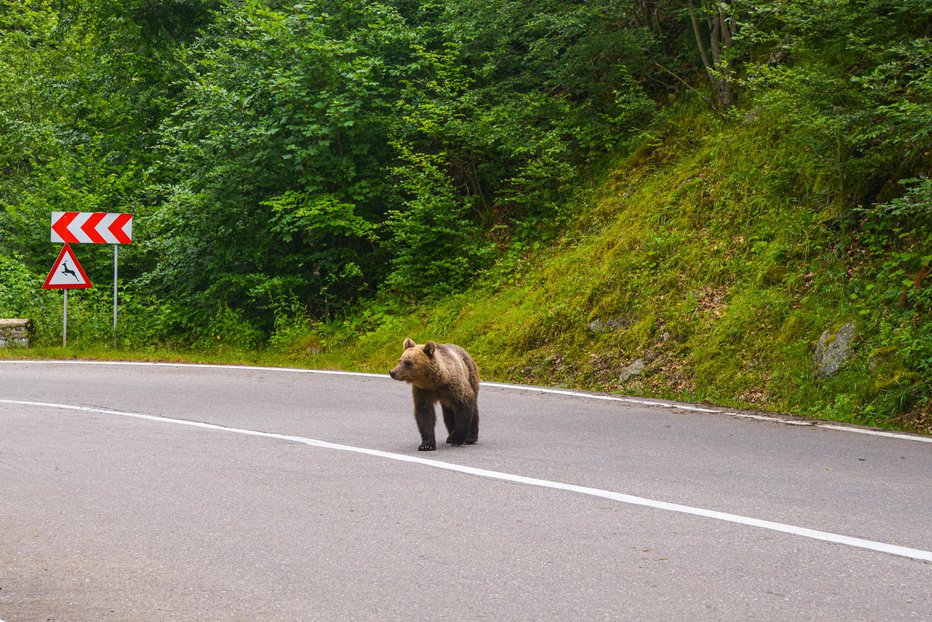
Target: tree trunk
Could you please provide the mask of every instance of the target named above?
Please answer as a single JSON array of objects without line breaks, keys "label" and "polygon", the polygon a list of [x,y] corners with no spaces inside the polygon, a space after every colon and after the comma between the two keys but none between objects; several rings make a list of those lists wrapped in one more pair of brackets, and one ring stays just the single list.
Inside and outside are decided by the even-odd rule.
[{"label": "tree trunk", "polygon": [[641,18],[645,27],[650,28],[654,35],[661,36],[661,27],[658,15],[660,8],[657,0],[639,0],[642,16]]},{"label": "tree trunk", "polygon": [[[709,0],[702,0],[701,7],[697,9],[692,0],[688,0],[687,5],[690,21],[702,62],[713,89],[717,108],[723,112],[734,104],[735,96],[733,81],[733,68],[728,53],[737,30],[737,22],[732,11],[725,10],[733,8],[732,3],[723,1],[713,3]],[[703,33],[703,29],[700,23],[700,13],[704,15],[707,33]]]}]

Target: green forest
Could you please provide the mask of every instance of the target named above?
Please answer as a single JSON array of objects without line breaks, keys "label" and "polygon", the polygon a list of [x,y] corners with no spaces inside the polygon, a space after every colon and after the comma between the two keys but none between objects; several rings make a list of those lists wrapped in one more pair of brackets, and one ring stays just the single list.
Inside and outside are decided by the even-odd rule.
[{"label": "green forest", "polygon": [[[404,337],[458,343],[474,354],[484,378],[713,403],[928,432],[932,429],[932,6],[927,0],[380,0],[0,0],[0,317],[32,319],[35,345],[0,355],[181,358],[387,371],[398,357]],[[69,346],[61,349],[62,293],[40,288],[62,246],[49,242],[52,211],[132,213],[133,243],[120,247],[118,344],[112,344],[113,251],[107,244],[72,247],[94,285],[69,297]],[[845,326],[854,327],[851,350],[836,372],[820,373],[814,354]]]}]

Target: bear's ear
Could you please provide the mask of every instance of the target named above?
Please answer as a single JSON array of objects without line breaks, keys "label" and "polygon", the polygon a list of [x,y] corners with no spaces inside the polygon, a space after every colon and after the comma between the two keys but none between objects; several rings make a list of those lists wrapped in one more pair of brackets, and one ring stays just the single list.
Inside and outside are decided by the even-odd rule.
[{"label": "bear's ear", "polygon": [[410,338],[406,338],[403,343],[403,345],[404,349],[408,349],[415,346],[416,345],[414,341]]},{"label": "bear's ear", "polygon": [[423,347],[423,351],[428,357],[432,357],[434,353],[436,346],[435,342],[429,340]]}]

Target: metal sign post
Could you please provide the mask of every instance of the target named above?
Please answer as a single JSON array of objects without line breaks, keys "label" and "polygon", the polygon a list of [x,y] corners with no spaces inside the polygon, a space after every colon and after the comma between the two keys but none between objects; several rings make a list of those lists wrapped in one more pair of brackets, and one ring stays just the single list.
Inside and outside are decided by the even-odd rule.
[{"label": "metal sign post", "polygon": [[113,345],[114,349],[117,349],[117,319],[118,289],[118,251],[119,245],[114,243],[113,247],[114,253],[113,293]]},{"label": "metal sign post", "polygon": [[64,299],[63,308],[63,348],[67,347],[67,317],[68,295],[68,289],[63,289],[63,301]]}]

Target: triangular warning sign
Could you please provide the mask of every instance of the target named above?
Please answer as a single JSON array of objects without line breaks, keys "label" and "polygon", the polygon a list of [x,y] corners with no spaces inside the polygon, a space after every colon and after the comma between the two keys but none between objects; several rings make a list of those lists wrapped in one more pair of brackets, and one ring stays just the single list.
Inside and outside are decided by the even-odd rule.
[{"label": "triangular warning sign", "polygon": [[93,287],[90,280],[75,256],[69,244],[66,243],[62,249],[43,285],[42,289],[80,289]]}]

